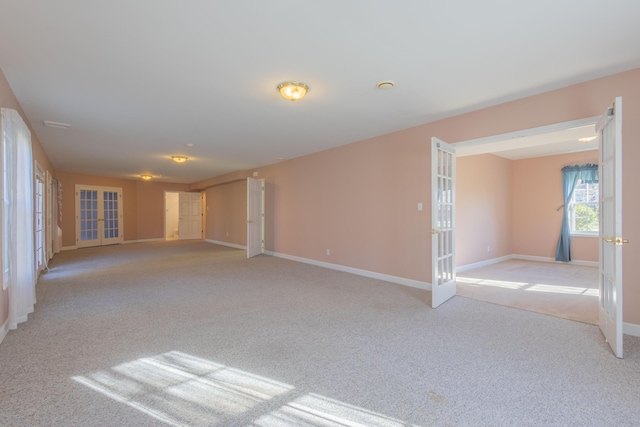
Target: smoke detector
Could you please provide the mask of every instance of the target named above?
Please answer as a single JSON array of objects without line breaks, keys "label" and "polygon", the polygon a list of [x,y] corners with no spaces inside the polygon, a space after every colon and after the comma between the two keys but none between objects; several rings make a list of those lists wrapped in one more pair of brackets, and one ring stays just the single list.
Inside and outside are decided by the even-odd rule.
[{"label": "smoke detector", "polygon": [[377,83],[377,88],[381,90],[387,90],[391,89],[395,86],[395,82],[388,80],[386,81],[381,81]]}]

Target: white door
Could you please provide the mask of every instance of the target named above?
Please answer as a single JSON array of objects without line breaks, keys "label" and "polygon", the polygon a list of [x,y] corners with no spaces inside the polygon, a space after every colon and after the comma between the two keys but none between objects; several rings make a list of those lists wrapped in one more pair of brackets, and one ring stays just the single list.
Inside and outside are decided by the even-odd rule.
[{"label": "white door", "polygon": [[53,214],[54,210],[53,197],[53,184],[52,177],[49,171],[45,171],[46,178],[45,195],[46,195],[45,212],[46,217],[45,224],[46,250],[46,258],[47,262],[53,258]]},{"label": "white door", "polygon": [[452,297],[456,294],[455,253],[455,169],[456,163],[455,148],[434,137],[432,141],[431,160],[432,196],[432,308],[437,307]]},{"label": "white door", "polygon": [[616,356],[622,359],[623,355],[622,277],[622,245],[627,242],[622,236],[621,183],[622,172],[621,163],[621,148],[622,100],[619,96],[601,118],[596,127],[599,136],[600,152],[599,187],[600,195],[600,263],[599,286],[599,326]]},{"label": "white door", "polygon": [[194,239],[202,239],[202,193],[197,193],[179,192],[179,222],[178,226],[179,230],[179,240]]},{"label": "white door", "polygon": [[99,187],[76,185],[76,247],[98,246],[122,243],[123,239],[122,227],[123,226],[122,188]]},{"label": "white door", "polygon": [[264,179],[259,179],[247,178],[247,259],[264,252]]}]

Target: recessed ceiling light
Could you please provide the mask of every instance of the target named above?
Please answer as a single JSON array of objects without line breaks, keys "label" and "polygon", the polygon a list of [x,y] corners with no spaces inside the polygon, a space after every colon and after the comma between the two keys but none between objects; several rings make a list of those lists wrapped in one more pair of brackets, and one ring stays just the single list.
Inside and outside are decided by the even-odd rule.
[{"label": "recessed ceiling light", "polygon": [[300,82],[292,81],[284,82],[277,86],[277,89],[284,98],[292,101],[296,101],[302,99],[309,91],[309,87],[305,84]]},{"label": "recessed ceiling light", "polygon": [[391,89],[395,86],[395,82],[388,80],[386,81],[381,81],[376,84],[377,88],[381,90],[387,90]]},{"label": "recessed ceiling light", "polygon": [[171,156],[171,158],[174,162],[179,163],[183,163],[187,161],[188,159],[188,157],[184,156]]},{"label": "recessed ceiling light", "polygon": [[592,136],[590,137],[586,137],[578,139],[578,141],[586,143],[588,143],[596,139],[598,137],[596,136]]},{"label": "recessed ceiling light", "polygon": [[72,126],[69,124],[64,123],[49,121],[45,121],[43,122],[45,126],[53,128],[66,129],[68,129]]},{"label": "recessed ceiling light", "polygon": [[196,144],[192,143],[187,143],[183,145],[186,147],[191,148],[196,146]]},{"label": "recessed ceiling light", "polygon": [[154,177],[152,175],[144,174],[140,175],[141,178],[146,181],[150,180]]}]

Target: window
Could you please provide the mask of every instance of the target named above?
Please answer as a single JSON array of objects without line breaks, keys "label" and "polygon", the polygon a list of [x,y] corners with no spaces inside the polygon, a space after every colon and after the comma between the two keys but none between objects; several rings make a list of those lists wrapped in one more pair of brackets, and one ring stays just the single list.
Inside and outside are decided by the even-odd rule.
[{"label": "window", "polygon": [[599,185],[597,181],[578,180],[570,204],[570,209],[569,213],[571,234],[577,234],[598,235],[599,231]]}]

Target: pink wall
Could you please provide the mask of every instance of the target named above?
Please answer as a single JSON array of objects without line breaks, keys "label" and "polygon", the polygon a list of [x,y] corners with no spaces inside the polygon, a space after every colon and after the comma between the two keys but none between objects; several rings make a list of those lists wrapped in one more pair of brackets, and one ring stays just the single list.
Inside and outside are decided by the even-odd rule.
[{"label": "pink wall", "polygon": [[458,158],[456,170],[456,265],[461,266],[512,254],[511,236],[512,216],[512,162],[507,159],[490,154],[485,154]]},{"label": "pink wall", "polygon": [[206,193],[206,235],[207,239],[225,242],[243,246],[246,246],[247,240],[247,184],[246,179],[213,186],[207,188]]},{"label": "pink wall", "polygon": [[[562,177],[561,168],[570,165],[590,163],[598,163],[598,151],[591,151],[518,160],[513,162],[513,177],[512,210],[513,214],[512,237],[513,253],[517,254],[547,257],[554,257],[563,214],[563,210],[557,211],[558,207],[563,204]],[[571,242],[571,255],[573,260],[598,261],[598,239],[591,237],[572,237]]]},{"label": "pink wall", "polygon": [[[189,184],[180,184],[146,181],[136,181],[136,212],[137,216],[136,221],[137,226],[136,233],[136,240],[155,239],[164,237],[165,224],[164,221],[164,208],[165,191],[180,192],[189,190]],[[125,238],[129,240],[125,233]]]},{"label": "pink wall", "polygon": [[117,187],[122,188],[123,196],[123,229],[124,241],[130,241],[159,238],[164,238],[164,191],[188,191],[190,185],[155,182],[145,182],[62,172],[58,172],[58,177],[63,187],[63,243],[63,247],[71,247],[76,246],[75,224],[75,184],[96,186]]},{"label": "pink wall", "polygon": [[[640,116],[640,68],[631,71],[591,81],[362,141],[258,169],[259,176],[266,178],[267,197],[266,250],[428,282],[431,274],[430,197],[430,137],[436,136],[448,142],[456,142],[589,117],[602,114],[616,96],[623,96],[623,180],[628,184],[623,187],[624,236],[632,242],[624,248],[624,318],[626,322],[640,324],[640,287],[634,278],[640,276],[640,265],[635,261],[640,255],[640,224],[633,220],[640,215],[640,195],[631,183],[640,181],[640,171],[632,162],[640,156],[640,121],[634,119]],[[425,210],[419,213],[416,208],[417,201],[425,203]],[[331,256],[325,255],[325,249],[331,249]]]},{"label": "pink wall", "polygon": [[[2,70],[0,70],[0,108],[9,108],[17,110],[31,131],[31,136],[33,157],[45,171],[49,171],[52,176],[56,178],[56,173],[40,143],[32,127],[8,83]],[[2,291],[0,286],[0,328],[8,318],[8,295],[7,291]]]}]

